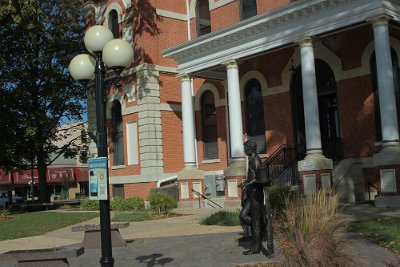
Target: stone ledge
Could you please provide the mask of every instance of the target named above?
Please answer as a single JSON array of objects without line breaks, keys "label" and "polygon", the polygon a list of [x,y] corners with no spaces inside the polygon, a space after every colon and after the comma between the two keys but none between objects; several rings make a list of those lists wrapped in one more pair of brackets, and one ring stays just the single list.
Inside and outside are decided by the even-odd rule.
[{"label": "stone ledge", "polygon": [[[91,225],[83,225],[75,226],[71,228],[72,232],[87,231],[97,231],[101,230],[100,224],[93,224]],[[127,223],[114,223],[110,225],[110,229],[113,230],[122,228],[126,228],[129,226],[129,222],[125,222]]]},{"label": "stone ledge", "polygon": [[375,207],[380,208],[393,207],[400,208],[400,196],[386,196],[379,195],[375,196]]}]

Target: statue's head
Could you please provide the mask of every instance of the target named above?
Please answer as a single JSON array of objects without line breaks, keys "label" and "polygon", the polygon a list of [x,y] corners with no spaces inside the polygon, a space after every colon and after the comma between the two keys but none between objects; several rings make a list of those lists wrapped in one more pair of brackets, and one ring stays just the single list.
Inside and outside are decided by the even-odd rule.
[{"label": "statue's head", "polygon": [[256,153],[257,149],[257,145],[254,140],[249,140],[244,143],[244,148],[246,155],[251,155],[252,153]]}]

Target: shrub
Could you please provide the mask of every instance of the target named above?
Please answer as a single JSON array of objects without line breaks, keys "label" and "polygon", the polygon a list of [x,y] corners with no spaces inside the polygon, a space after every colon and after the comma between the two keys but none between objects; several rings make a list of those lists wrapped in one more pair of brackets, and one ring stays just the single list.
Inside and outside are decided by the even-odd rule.
[{"label": "shrub", "polygon": [[206,225],[210,225],[231,226],[237,226],[241,224],[239,216],[240,210],[235,210],[237,211],[220,211],[216,213],[211,215],[200,222],[200,224]]},{"label": "shrub", "polygon": [[57,196],[57,200],[68,200],[69,198],[68,192],[62,192],[61,194]]},{"label": "shrub", "polygon": [[9,218],[10,214],[7,210],[3,210],[1,211],[0,212],[0,221],[7,220]]},{"label": "shrub", "polygon": [[149,198],[150,206],[151,209],[160,214],[164,214],[169,213],[172,209],[177,207],[177,201],[174,196],[168,194],[162,193],[152,193]]},{"label": "shrub", "polygon": [[110,204],[111,210],[118,211],[133,211],[142,210],[144,207],[144,200],[139,197],[133,197],[135,198],[121,199],[115,199],[110,202]]},{"label": "shrub", "polygon": [[96,200],[85,199],[81,201],[80,206],[80,210],[85,211],[98,211],[99,209],[99,202]]},{"label": "shrub", "polygon": [[269,189],[269,197],[272,210],[277,214],[281,214],[285,208],[285,199],[291,196],[292,194],[290,191],[290,187],[288,186],[276,185],[272,185]]},{"label": "shrub", "polygon": [[318,193],[307,196],[297,195],[291,198],[286,198],[286,208],[284,212],[285,223],[286,227],[282,229],[282,241],[284,244],[282,248],[289,266],[351,266],[351,262],[349,258],[341,254],[337,248],[337,242],[333,237],[334,231],[344,224],[338,220],[337,212],[339,201],[339,196],[332,194],[328,194],[324,191],[319,191]]}]

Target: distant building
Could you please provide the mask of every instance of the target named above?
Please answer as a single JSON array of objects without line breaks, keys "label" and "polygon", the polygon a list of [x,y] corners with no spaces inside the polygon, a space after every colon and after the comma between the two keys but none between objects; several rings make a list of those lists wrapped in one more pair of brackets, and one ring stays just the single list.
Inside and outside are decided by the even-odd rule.
[{"label": "distant building", "polygon": [[[74,158],[65,158],[62,153],[59,157],[55,153],[52,158],[54,159],[52,164],[48,166],[46,176],[47,186],[53,200],[61,198],[75,199],[77,197],[86,196],[88,191],[87,151],[88,147],[86,133],[87,125],[78,122],[61,125],[58,130],[60,136],[60,140],[56,144],[60,146],[71,142],[77,149],[79,154]],[[5,191],[12,190],[17,195],[30,199],[32,197],[31,186],[33,180],[34,197],[38,197],[38,186],[39,182],[37,169],[28,167],[26,170],[17,170],[7,173],[1,170],[0,173],[0,189]]]},{"label": "distant building", "polygon": [[[275,1],[253,0],[141,0],[135,7],[130,0],[84,1],[87,25],[102,24],[109,27],[116,37],[124,38],[132,44],[135,57],[131,67],[123,73],[122,88],[112,88],[107,104],[110,164],[110,191],[112,196],[125,197],[139,196],[146,198],[150,189],[174,179],[178,180],[180,204],[188,206],[197,205],[199,194],[218,199],[225,205],[234,205],[240,198],[240,185],[246,174],[243,146],[245,140],[252,139],[256,141],[262,158],[268,162],[270,174],[279,183],[297,187],[308,195],[320,188],[334,188],[341,193],[343,202],[361,202],[371,199],[384,206],[400,203],[399,76],[400,34],[400,2],[393,0],[319,0],[298,1],[280,0]],[[95,131],[94,100],[89,98],[89,131]],[[95,147],[91,147],[90,154],[94,155]]]}]

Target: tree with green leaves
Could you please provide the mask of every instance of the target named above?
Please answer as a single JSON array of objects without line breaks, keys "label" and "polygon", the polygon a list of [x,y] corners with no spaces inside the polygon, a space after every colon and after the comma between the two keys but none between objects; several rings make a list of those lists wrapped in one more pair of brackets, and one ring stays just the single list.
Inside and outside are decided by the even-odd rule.
[{"label": "tree with green leaves", "polygon": [[42,203],[50,200],[46,184],[46,168],[59,156],[73,157],[76,155],[75,138],[69,138],[67,143],[59,141],[68,137],[68,131],[59,131],[61,124],[72,121],[82,121],[82,116],[86,111],[86,91],[70,77],[67,67],[71,59],[84,50],[83,39],[84,29],[82,1],[70,0],[1,0],[0,9],[0,115],[0,146],[2,150],[0,154],[0,168],[8,170],[15,169],[29,169],[32,161],[37,168],[39,175],[39,198]]}]

